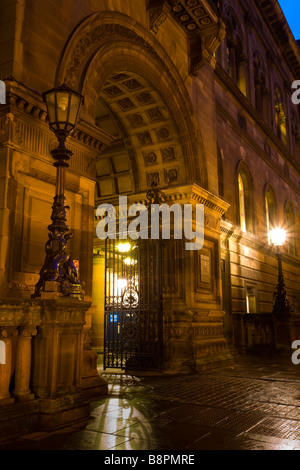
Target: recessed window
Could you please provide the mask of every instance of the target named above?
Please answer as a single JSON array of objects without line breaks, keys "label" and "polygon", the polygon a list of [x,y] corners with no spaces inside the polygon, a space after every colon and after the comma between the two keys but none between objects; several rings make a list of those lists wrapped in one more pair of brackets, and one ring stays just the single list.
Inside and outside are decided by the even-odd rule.
[{"label": "recessed window", "polygon": [[276,88],[274,96],[275,114],[275,124],[277,137],[286,145],[287,141],[286,117],[285,115],[281,94],[278,88]]},{"label": "recessed window", "polygon": [[246,287],[246,313],[257,313],[257,296],[256,289],[255,287],[247,286]]},{"label": "recessed window", "polygon": [[285,226],[287,234],[287,245],[288,253],[292,256],[296,256],[296,249],[295,228],[295,221],[294,212],[291,203],[288,201],[285,206]]},{"label": "recessed window", "polygon": [[239,200],[239,210],[240,226],[241,230],[245,232],[246,230],[246,224],[245,205],[245,192],[244,183],[241,174],[239,174],[238,177]]},{"label": "recessed window", "polygon": [[238,174],[238,207],[239,221],[240,229],[244,232],[253,232],[253,216],[252,209],[251,190],[251,186],[252,186],[250,173],[246,165],[243,163],[240,167]]},{"label": "recessed window", "polygon": [[276,208],[275,195],[273,190],[271,186],[269,185],[268,185],[265,191],[265,210],[266,228],[268,240],[268,243],[271,244],[271,230],[275,228],[276,226]]}]

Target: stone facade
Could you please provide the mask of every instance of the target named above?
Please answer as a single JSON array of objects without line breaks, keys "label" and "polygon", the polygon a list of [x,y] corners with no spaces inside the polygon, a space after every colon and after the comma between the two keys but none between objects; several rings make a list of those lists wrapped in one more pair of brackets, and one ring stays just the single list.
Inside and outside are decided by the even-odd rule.
[{"label": "stone facade", "polygon": [[[75,7],[71,0],[41,2],[16,0],[1,4],[0,76],[6,83],[6,105],[0,105],[0,293],[3,298],[30,298],[44,259],[44,248],[54,192],[55,174],[50,154],[57,141],[47,126],[46,112],[41,93],[64,82],[85,96],[76,132],[67,140],[73,155],[67,175],[66,190],[70,226],[74,236],[70,243],[70,255],[79,262],[80,277],[84,284],[85,298],[92,305],[86,314],[86,325],[81,345],[85,357],[81,376],[75,375],[90,391],[97,386],[95,348],[101,351],[104,346],[104,275],[103,246],[97,238],[95,208],[104,201],[118,205],[118,196],[127,195],[129,203],[144,201],[154,177],[168,204],[203,204],[205,209],[205,241],[202,250],[189,252],[173,240],[163,247],[163,372],[191,372],[230,360],[236,350],[259,344],[269,344],[269,322],[277,280],[276,252],[269,243],[268,232],[272,225],[285,225],[289,237],[283,249],[283,266],[288,295],[293,306],[293,316],[299,315],[299,195],[300,189],[299,110],[291,101],[292,83],[300,72],[300,53],[276,0],[255,2],[199,0],[85,0]],[[22,336],[22,347],[27,348],[29,335],[35,351],[52,337],[45,327],[39,325],[35,334]],[[40,393],[42,380],[35,364],[31,386],[22,382],[16,394]],[[245,321],[247,313],[260,315],[253,323]],[[290,327],[291,334],[285,345],[297,334],[297,327]],[[4,385],[3,400],[12,400]],[[0,383],[9,380],[3,376]]]}]

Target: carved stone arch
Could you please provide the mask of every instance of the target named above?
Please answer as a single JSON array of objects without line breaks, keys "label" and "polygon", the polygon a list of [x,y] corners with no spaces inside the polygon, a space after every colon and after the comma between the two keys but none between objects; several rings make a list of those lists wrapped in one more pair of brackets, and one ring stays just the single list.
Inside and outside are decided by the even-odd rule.
[{"label": "carved stone arch", "polygon": [[186,183],[194,182],[207,189],[208,180],[202,139],[191,101],[182,79],[174,64],[159,43],[149,32],[125,15],[114,12],[103,12],[92,15],[82,22],[70,37],[62,55],[56,76],[56,84],[64,82],[85,95],[85,104],[82,110],[81,117],[92,124],[95,114],[96,98],[106,81],[113,73],[130,72],[146,78],[163,98],[177,126],[186,168]]}]

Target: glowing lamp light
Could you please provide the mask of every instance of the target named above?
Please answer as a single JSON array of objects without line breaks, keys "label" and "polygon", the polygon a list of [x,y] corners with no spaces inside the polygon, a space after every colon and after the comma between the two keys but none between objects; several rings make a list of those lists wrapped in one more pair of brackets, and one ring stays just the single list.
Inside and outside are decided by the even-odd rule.
[{"label": "glowing lamp light", "polygon": [[137,264],[137,260],[133,259],[129,257],[125,259],[123,260],[125,261],[123,261],[126,266],[132,266],[136,264]]},{"label": "glowing lamp light", "polygon": [[286,232],[284,229],[280,228],[276,228],[272,230],[271,229],[270,235],[271,241],[274,246],[282,246],[284,243],[286,239]]},{"label": "glowing lamp light", "polygon": [[117,282],[118,289],[121,290],[121,291],[126,289],[127,287],[127,280],[125,279],[118,279]]},{"label": "glowing lamp light", "polygon": [[117,250],[121,253],[127,253],[131,250],[131,246],[130,243],[121,243],[116,246]]},{"label": "glowing lamp light", "polygon": [[83,97],[65,84],[64,84],[59,87],[48,91],[43,94],[43,98],[46,103],[50,129],[51,128],[59,139],[63,139],[75,129],[77,122],[81,106],[83,103]]}]

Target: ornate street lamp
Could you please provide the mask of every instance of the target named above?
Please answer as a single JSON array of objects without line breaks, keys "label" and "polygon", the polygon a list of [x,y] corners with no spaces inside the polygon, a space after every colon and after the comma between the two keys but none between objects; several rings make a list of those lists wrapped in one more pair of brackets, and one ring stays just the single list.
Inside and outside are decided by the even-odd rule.
[{"label": "ornate street lamp", "polygon": [[270,233],[271,242],[277,247],[277,254],[276,254],[278,261],[278,282],[275,294],[275,301],[272,313],[289,315],[293,310],[286,295],[286,291],[283,274],[282,265],[282,256],[280,248],[284,243],[286,238],[286,233],[284,229],[278,228],[274,228]]},{"label": "ornate street lamp", "polygon": [[65,205],[65,174],[66,170],[69,166],[68,162],[73,154],[70,150],[66,149],[65,144],[66,138],[75,130],[81,106],[83,102],[83,97],[78,93],[74,91],[65,84],[44,93],[43,98],[46,104],[50,129],[54,132],[60,145],[50,152],[54,160],[53,166],[56,166],[56,192],[53,205],[51,218],[52,222],[48,227],[49,231],[48,236],[49,238],[45,245],[46,255],[45,261],[40,273],[40,277],[35,287],[35,292],[31,298],[41,297],[41,291],[48,292],[54,292],[66,296],[81,297],[82,287],[78,277],[78,272],[67,250],[67,240],[72,237],[67,224],[67,215],[66,211],[69,207]]}]

